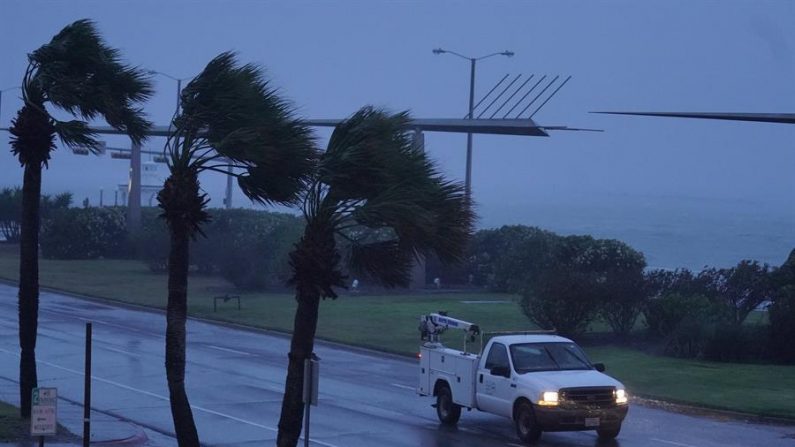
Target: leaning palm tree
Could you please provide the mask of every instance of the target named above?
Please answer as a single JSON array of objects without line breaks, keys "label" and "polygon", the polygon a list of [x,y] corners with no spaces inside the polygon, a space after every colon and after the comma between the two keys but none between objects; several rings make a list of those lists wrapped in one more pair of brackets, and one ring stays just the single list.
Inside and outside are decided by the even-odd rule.
[{"label": "leaning palm tree", "polygon": [[306,225],[303,236],[290,256],[297,306],[289,356],[289,362],[277,441],[279,447],[296,446],[300,435],[303,412],[302,396],[303,362],[312,354],[321,298],[337,298],[335,288],[344,287],[345,271],[352,271],[388,287],[408,285],[415,258],[433,253],[445,262],[455,262],[461,259],[471,232],[473,216],[461,185],[444,179],[422,149],[414,145],[407,130],[409,119],[406,113],[390,114],[367,107],[337,126],[330,139],[326,152],[321,155],[315,174],[304,196],[303,209]]},{"label": "leaning palm tree", "polygon": [[[141,142],[149,125],[138,105],[152,94],[151,84],[144,71],[126,65],[120,61],[119,51],[106,45],[90,20],[80,20],[66,27],[49,42],[28,55],[29,62],[23,79],[22,90],[24,104],[13,121],[10,131],[12,151],[24,168],[20,247],[19,314],[20,364],[20,407],[22,417],[29,418],[31,409],[31,390],[38,385],[35,354],[39,297],[38,270],[38,248],[42,168],[47,167],[51,152],[55,149],[55,136],[66,146],[87,148],[93,152],[100,146],[86,121],[100,117],[113,127],[128,134],[135,144]],[[47,106],[59,109],[78,118],[70,121],[60,121],[52,116]]]},{"label": "leaning palm tree", "polygon": [[199,175],[203,172],[216,172],[236,177],[243,192],[254,201],[265,204],[276,203],[293,204],[305,185],[317,157],[309,128],[293,117],[289,106],[263,78],[261,69],[253,65],[237,65],[233,53],[223,53],[211,61],[202,72],[187,85],[180,97],[182,109],[174,118],[165,150],[170,174],[157,198],[170,233],[166,343],[166,370],[172,415],[179,446],[199,446],[199,440],[185,388],[187,286],[188,280],[190,239],[202,233],[202,225],[211,218],[206,209],[208,199],[200,188]]}]

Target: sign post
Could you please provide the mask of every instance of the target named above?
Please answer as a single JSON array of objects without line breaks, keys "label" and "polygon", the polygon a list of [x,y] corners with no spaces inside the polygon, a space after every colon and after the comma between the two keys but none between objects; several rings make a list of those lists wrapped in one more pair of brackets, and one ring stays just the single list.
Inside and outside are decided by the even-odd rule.
[{"label": "sign post", "polygon": [[57,388],[34,388],[32,392],[31,431],[31,437],[40,436],[39,445],[44,446],[44,436],[52,436],[56,435],[57,429]]},{"label": "sign post", "polygon": [[309,447],[310,407],[318,405],[319,371],[319,358],[313,352],[310,358],[305,359],[304,364],[303,399],[305,412],[304,423],[304,443],[305,447]]}]

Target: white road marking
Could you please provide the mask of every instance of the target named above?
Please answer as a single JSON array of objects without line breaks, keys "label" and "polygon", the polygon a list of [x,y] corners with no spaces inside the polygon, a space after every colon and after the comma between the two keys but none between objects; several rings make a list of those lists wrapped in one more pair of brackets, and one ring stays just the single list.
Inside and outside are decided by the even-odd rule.
[{"label": "white road marking", "polygon": [[690,444],[682,443],[671,441],[655,438],[651,438],[652,441],[663,443],[680,447],[699,447]]},{"label": "white road marking", "polygon": [[231,353],[239,354],[241,355],[252,356],[255,355],[247,352],[246,352],[228,348],[213,345],[207,344],[206,346],[210,348]]},{"label": "white road marking", "polygon": [[135,353],[128,351],[123,350],[110,347],[101,345],[102,344],[96,344],[96,347],[100,349],[106,350],[123,354],[135,357],[139,357],[139,355]]},{"label": "white road marking", "polygon": [[159,334],[154,334],[150,332],[131,327],[103,321],[91,318],[87,318],[69,314],[67,313],[54,311],[50,310],[45,311],[49,312],[69,316],[74,318],[88,322],[119,328],[129,331],[141,333],[151,335],[159,336]]},{"label": "white road marking", "polygon": [[416,391],[416,388],[411,386],[404,385],[402,384],[392,383],[391,385],[398,388],[414,391]]},{"label": "white road marking", "polygon": [[525,447],[525,446],[518,444],[512,443],[508,443],[507,446],[514,447]]},{"label": "white road marking", "polygon": [[[273,432],[278,432],[277,428],[270,427],[213,410],[195,405],[191,405],[192,409],[232,420],[238,422],[267,430]],[[130,391],[135,392],[168,402],[170,398],[158,394],[128,386],[117,382],[92,375],[91,379],[114,386]],[[45,365],[68,372],[81,376],[85,376],[83,372],[75,370],[37,359],[37,363]],[[336,445],[313,439],[309,439],[311,443],[320,445],[326,447],[338,447]],[[18,357],[18,354],[0,348],[0,352]],[[304,439],[303,436],[298,439]]]}]

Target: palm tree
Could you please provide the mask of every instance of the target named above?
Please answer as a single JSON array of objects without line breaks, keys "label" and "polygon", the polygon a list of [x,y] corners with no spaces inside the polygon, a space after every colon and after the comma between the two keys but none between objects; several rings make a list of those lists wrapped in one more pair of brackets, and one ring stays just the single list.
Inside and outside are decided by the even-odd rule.
[{"label": "palm tree", "polygon": [[189,240],[202,233],[201,226],[211,218],[206,209],[208,198],[200,189],[199,174],[208,171],[236,177],[243,192],[254,201],[265,204],[275,203],[290,204],[297,200],[298,192],[303,189],[316,159],[316,152],[309,128],[293,117],[289,106],[263,78],[261,69],[253,65],[238,66],[232,53],[223,53],[211,61],[202,72],[188,84],[181,94],[181,111],[174,118],[170,135],[166,144],[167,162],[170,174],[158,196],[158,202],[169,228],[170,240],[166,343],[166,370],[173,421],[179,446],[199,446],[199,440],[185,388],[187,287],[189,262]]},{"label": "palm tree", "polygon": [[366,107],[339,125],[332,134],[326,152],[320,157],[315,174],[304,195],[303,208],[306,224],[303,236],[290,256],[297,303],[277,444],[281,447],[294,447],[299,439],[303,414],[302,394],[303,364],[313,350],[320,298],[337,298],[334,288],[344,286],[344,271],[349,270],[389,287],[408,285],[415,257],[436,254],[443,262],[455,262],[461,259],[471,232],[474,216],[467,204],[462,185],[445,180],[421,148],[415,146],[406,130],[409,120],[406,113],[392,114]]},{"label": "palm tree", "polygon": [[[28,55],[29,62],[23,79],[22,88],[24,104],[13,121],[10,131],[12,151],[24,168],[20,247],[19,313],[20,365],[20,397],[22,418],[30,418],[32,389],[37,386],[37,378],[35,354],[39,296],[38,271],[38,249],[42,168],[47,167],[51,152],[55,149],[55,136],[66,146],[87,148],[93,152],[100,146],[86,121],[100,117],[113,127],[127,133],[135,143],[141,142],[149,125],[138,105],[152,94],[150,81],[142,70],[128,66],[120,61],[119,51],[106,45],[90,20],[79,20],[64,28],[49,42]],[[70,121],[60,121],[51,115],[46,105],[59,109],[78,118]]]}]

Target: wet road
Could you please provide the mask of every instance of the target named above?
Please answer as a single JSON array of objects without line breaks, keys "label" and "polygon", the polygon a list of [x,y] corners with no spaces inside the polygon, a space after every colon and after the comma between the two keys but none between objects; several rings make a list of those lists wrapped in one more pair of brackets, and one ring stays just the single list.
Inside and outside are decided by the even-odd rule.
[{"label": "wet road", "polygon": [[[173,432],[163,366],[165,320],[163,314],[117,307],[44,292],[41,301],[38,349],[40,386],[58,386],[60,395],[76,401],[82,401],[83,338],[85,321],[94,321],[93,408],[169,435]],[[415,395],[416,362],[321,344],[316,350],[321,360],[320,405],[312,408],[311,445],[329,447],[387,447],[518,446],[511,421],[475,411],[464,413],[456,429],[439,426],[430,399]],[[189,337],[187,376],[188,390],[202,441],[211,445],[273,445],[283,389],[288,345],[287,338],[191,320],[188,324]],[[682,415],[633,405],[617,441],[599,444],[594,432],[558,433],[544,434],[539,446],[645,446],[670,447],[795,446],[795,428],[721,421]],[[0,379],[17,380],[18,369],[16,288],[0,284]]]}]

